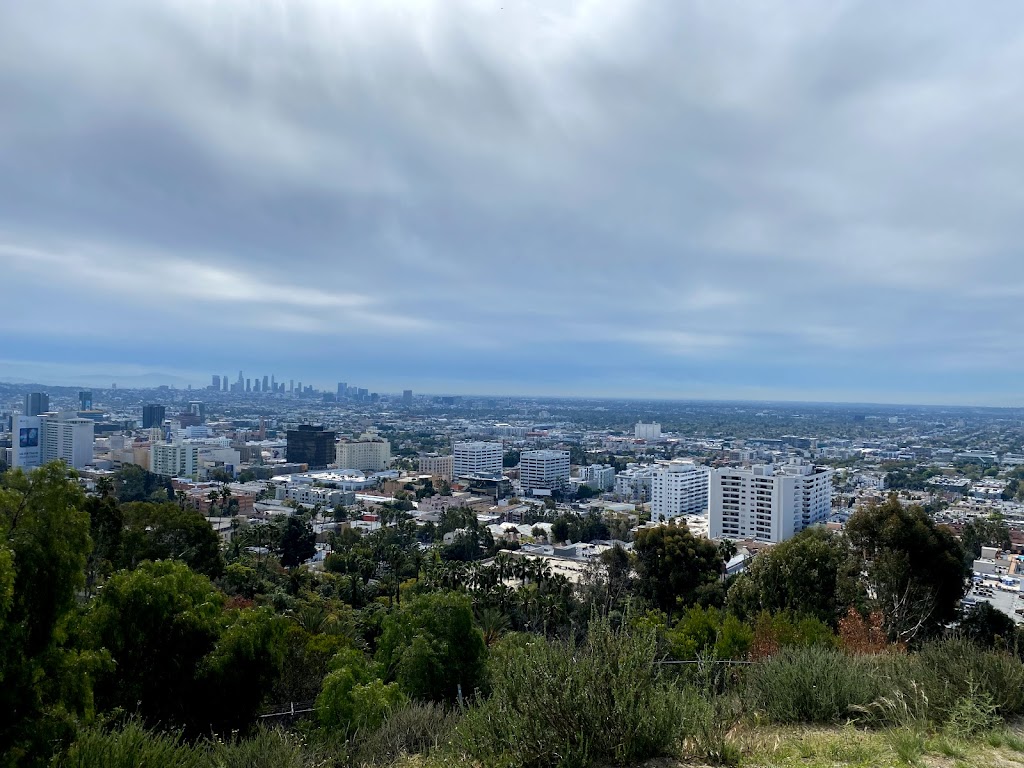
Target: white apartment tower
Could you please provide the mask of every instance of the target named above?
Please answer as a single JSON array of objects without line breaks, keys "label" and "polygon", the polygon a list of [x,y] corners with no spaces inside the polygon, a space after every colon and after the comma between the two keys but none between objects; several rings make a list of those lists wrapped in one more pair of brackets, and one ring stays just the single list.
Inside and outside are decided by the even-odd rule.
[{"label": "white apartment tower", "polygon": [[661,423],[648,423],[638,422],[635,427],[635,439],[641,439],[651,441],[661,440]]},{"label": "white apartment tower", "polygon": [[489,475],[500,474],[502,470],[503,447],[501,443],[476,441],[455,443],[453,449],[453,458],[452,477],[457,478],[472,475]]},{"label": "white apartment tower", "polygon": [[379,472],[384,470],[388,467],[391,458],[390,445],[389,441],[379,436],[376,432],[368,431],[357,440],[341,440],[336,447],[336,463],[340,469],[353,469],[365,472]]},{"label": "white apartment tower", "polygon": [[607,465],[594,464],[580,467],[579,472],[580,478],[585,481],[586,485],[593,489],[601,491],[609,491],[614,488],[616,475],[614,467]]},{"label": "white apartment tower", "polygon": [[14,420],[12,458],[14,467],[30,469],[55,460],[60,460],[70,467],[79,469],[93,462],[94,424],[92,420],[55,413],[46,413],[36,416],[16,416]]},{"label": "white apartment tower", "polygon": [[792,459],[785,465],[756,465],[750,468],[721,468],[713,471],[710,485],[709,538],[749,539],[777,543],[785,540],[807,527],[825,521],[831,509],[832,487],[832,470],[812,465],[801,459]]},{"label": "white apartment tower", "polygon": [[692,461],[671,461],[659,465],[653,476],[651,494],[651,515],[654,522],[665,521],[685,514],[704,514],[708,508],[710,468],[696,464]]},{"label": "white apartment tower", "polygon": [[156,474],[171,477],[196,477],[199,470],[199,445],[177,441],[173,443],[157,442],[151,445],[150,454],[150,471]]},{"label": "white apartment tower", "polygon": [[561,489],[568,485],[570,476],[570,452],[562,450],[536,450],[522,452],[520,459],[520,484],[524,493],[530,495],[539,490],[553,491]]}]

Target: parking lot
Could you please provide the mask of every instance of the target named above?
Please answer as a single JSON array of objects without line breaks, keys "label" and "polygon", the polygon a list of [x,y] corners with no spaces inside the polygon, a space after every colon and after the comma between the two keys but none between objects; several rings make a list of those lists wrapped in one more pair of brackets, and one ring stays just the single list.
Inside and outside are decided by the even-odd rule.
[{"label": "parking lot", "polygon": [[965,607],[973,602],[987,601],[999,610],[1011,617],[1019,624],[1024,623],[1024,617],[1014,612],[1019,609],[1024,609],[1024,600],[1019,599],[1019,595],[1024,594],[1011,587],[1011,591],[1005,591],[999,588],[1000,584],[997,580],[987,579],[982,582],[973,584],[971,589],[964,601]]}]

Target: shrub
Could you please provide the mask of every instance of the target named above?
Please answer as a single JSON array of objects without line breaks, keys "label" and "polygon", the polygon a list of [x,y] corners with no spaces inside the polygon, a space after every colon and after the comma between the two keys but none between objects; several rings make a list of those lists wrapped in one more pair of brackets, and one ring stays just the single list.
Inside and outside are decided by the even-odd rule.
[{"label": "shrub", "polygon": [[854,707],[864,707],[876,698],[877,686],[868,663],[835,650],[818,646],[785,648],[776,656],[755,667],[748,678],[748,698],[751,706],[775,722],[784,723],[804,722],[813,723],[828,723],[840,721],[849,714]]},{"label": "shrub", "polygon": [[314,763],[308,755],[300,738],[279,728],[260,727],[247,738],[225,742],[209,742],[206,748],[207,766],[218,768],[303,768]]},{"label": "shrub", "polygon": [[579,646],[567,641],[550,642],[540,639],[529,642],[498,643],[492,661],[492,697],[468,711],[457,727],[454,741],[457,749],[484,764],[499,766],[585,766],[597,762],[633,763],[668,752],[676,740],[682,716],[682,696],[663,676],[660,667],[654,664],[656,641],[653,632],[626,634],[596,621],[591,624],[586,642]]},{"label": "shrub", "polygon": [[359,734],[353,741],[357,752],[357,762],[361,764],[392,764],[400,755],[429,753],[448,742],[458,717],[454,712],[434,703],[412,702],[390,714],[380,727],[360,738]]},{"label": "shrub", "polygon": [[1024,714],[1024,664],[1007,652],[982,650],[976,645],[964,639],[949,639],[925,643],[913,658],[916,668],[911,673],[927,695],[936,722],[946,722],[964,697],[987,697],[1001,718]]},{"label": "shrub", "polygon": [[138,721],[133,720],[110,732],[97,728],[82,730],[69,749],[55,761],[56,768],[140,768],[154,766],[165,768],[199,768],[207,763],[200,751],[183,742],[180,734],[166,734],[147,731]]}]

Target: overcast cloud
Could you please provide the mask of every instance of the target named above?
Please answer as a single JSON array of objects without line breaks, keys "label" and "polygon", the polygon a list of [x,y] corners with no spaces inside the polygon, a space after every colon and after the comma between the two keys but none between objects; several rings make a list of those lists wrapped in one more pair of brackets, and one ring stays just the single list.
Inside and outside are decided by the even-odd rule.
[{"label": "overcast cloud", "polygon": [[206,0],[36,0],[0,3],[0,372],[61,383],[92,373],[133,376],[165,371],[201,386],[211,373],[272,373],[327,385],[339,380],[389,390],[1023,404],[1024,258],[1024,7],[1017,3],[703,2],[408,0]]}]

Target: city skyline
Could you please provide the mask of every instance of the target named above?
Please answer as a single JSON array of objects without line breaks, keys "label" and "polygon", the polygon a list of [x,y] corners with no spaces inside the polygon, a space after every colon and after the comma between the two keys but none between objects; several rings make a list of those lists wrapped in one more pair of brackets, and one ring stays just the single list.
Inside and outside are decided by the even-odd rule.
[{"label": "city skyline", "polygon": [[363,386],[383,392],[629,397],[1024,406],[1017,341],[1023,333],[1024,260],[1019,257],[1020,89],[1024,9],[997,1],[985,11],[913,2],[885,8],[861,2],[731,6],[681,4],[434,2],[338,5],[310,0],[280,6],[245,0],[209,4],[41,1],[0,10],[0,96],[7,107],[0,157],[0,270],[7,305],[0,317],[0,379],[92,386],[113,382],[205,386],[211,371],[287,370],[329,392],[337,367],[358,371]]}]

